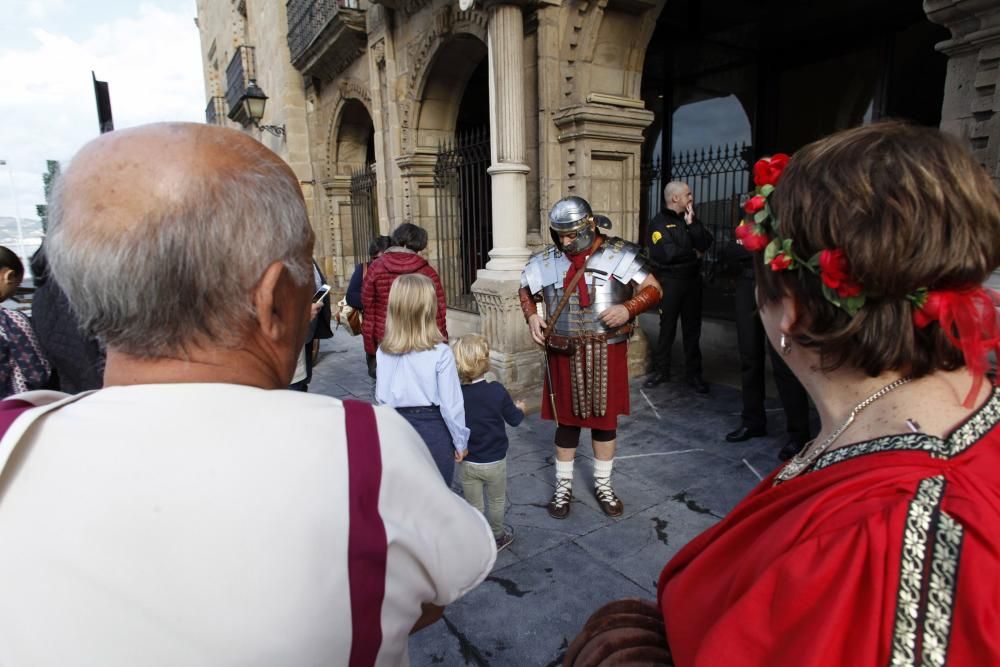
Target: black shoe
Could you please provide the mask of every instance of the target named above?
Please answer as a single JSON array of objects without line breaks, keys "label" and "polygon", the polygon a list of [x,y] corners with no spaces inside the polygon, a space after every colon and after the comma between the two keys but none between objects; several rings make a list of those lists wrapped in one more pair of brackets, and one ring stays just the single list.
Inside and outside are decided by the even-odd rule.
[{"label": "black shoe", "polygon": [[726,434],[725,439],[728,442],[743,442],[752,438],[767,436],[765,428],[752,428],[742,424],[740,427],[730,433]]},{"label": "black shoe", "polygon": [[705,382],[700,376],[690,376],[687,380],[689,384],[693,387],[694,391],[698,393],[704,394],[709,392],[709,386]]},{"label": "black shoe", "polygon": [[804,443],[793,440],[786,443],[778,453],[778,459],[781,461],[786,461],[792,458],[800,452],[804,447]]},{"label": "black shoe", "polygon": [[670,372],[656,372],[642,384],[644,388],[653,388],[662,384],[670,381]]}]

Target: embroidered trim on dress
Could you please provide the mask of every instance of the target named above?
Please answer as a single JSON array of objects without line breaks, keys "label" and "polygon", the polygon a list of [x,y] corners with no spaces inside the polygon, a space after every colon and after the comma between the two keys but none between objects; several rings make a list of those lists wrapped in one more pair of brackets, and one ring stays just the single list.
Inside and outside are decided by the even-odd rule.
[{"label": "embroidered trim on dress", "polygon": [[920,623],[922,583],[929,535],[933,515],[941,498],[944,487],[944,477],[935,477],[921,481],[907,513],[902,545],[900,571],[890,665],[896,667],[916,665],[917,639]]},{"label": "embroidered trim on dress", "polygon": [[959,562],[964,535],[964,528],[948,514],[941,512],[936,528],[933,555],[928,572],[929,581],[922,647],[922,665],[944,666],[947,660]]},{"label": "embroidered trim on dress", "polygon": [[886,436],[843,447],[820,456],[810,469],[819,470],[843,461],[869,454],[888,451],[923,451],[937,458],[946,459],[954,457],[962,453],[978,441],[1000,422],[1000,387],[993,390],[989,399],[945,440],[938,437],[920,433],[901,434]]}]

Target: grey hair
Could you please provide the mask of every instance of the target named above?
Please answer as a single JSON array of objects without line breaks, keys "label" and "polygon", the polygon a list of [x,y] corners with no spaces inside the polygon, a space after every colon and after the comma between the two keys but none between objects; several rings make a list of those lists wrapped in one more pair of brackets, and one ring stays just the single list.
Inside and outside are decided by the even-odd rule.
[{"label": "grey hair", "polygon": [[663,191],[663,196],[665,201],[668,202],[673,195],[681,193],[684,188],[688,187],[687,183],[680,181],[671,181],[666,184]]},{"label": "grey hair", "polygon": [[54,278],[66,294],[83,330],[123,353],[139,357],[185,356],[187,346],[208,341],[230,347],[238,346],[255,311],[251,291],[271,263],[282,261],[295,284],[302,286],[313,281],[312,268],[303,256],[311,248],[312,236],[301,192],[280,164],[247,155],[246,169],[188,177],[182,196],[143,214],[143,218],[122,231],[70,215],[63,178],[54,188],[46,248]]}]

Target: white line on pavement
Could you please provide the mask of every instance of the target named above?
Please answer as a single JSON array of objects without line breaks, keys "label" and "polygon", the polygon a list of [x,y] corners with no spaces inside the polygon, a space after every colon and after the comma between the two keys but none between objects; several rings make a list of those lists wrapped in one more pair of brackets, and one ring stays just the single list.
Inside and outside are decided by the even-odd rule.
[{"label": "white line on pavement", "polygon": [[698,448],[691,449],[672,451],[630,455],[622,456],[616,456],[615,460],[629,459],[653,456],[664,456],[687,453],[702,451],[705,450]]},{"label": "white line on pavement", "polygon": [[742,461],[760,481],[763,481],[763,477],[759,473],[744,457]]},{"label": "white line on pavement", "polygon": [[645,393],[641,388],[640,393],[643,397],[656,416],[658,420],[662,419],[660,415],[653,404]]}]

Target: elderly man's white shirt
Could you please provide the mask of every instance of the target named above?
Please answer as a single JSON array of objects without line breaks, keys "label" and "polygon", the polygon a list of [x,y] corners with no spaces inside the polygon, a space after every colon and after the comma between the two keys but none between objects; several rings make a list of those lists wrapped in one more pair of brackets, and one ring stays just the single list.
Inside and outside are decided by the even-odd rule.
[{"label": "elderly man's white shirt", "polygon": [[[108,388],[79,398],[40,417],[24,435],[0,478],[0,665],[106,666],[167,665],[347,665],[351,642],[351,610],[347,566],[349,507],[344,408],[339,401],[323,396],[219,384],[174,384]],[[379,665],[407,664],[407,634],[419,616],[421,600],[446,605],[483,581],[495,559],[494,540],[485,519],[444,485],[424,443],[406,421],[387,408],[375,408],[381,445],[382,479],[378,504],[388,543]],[[0,467],[18,426],[16,422],[0,445]]]}]

